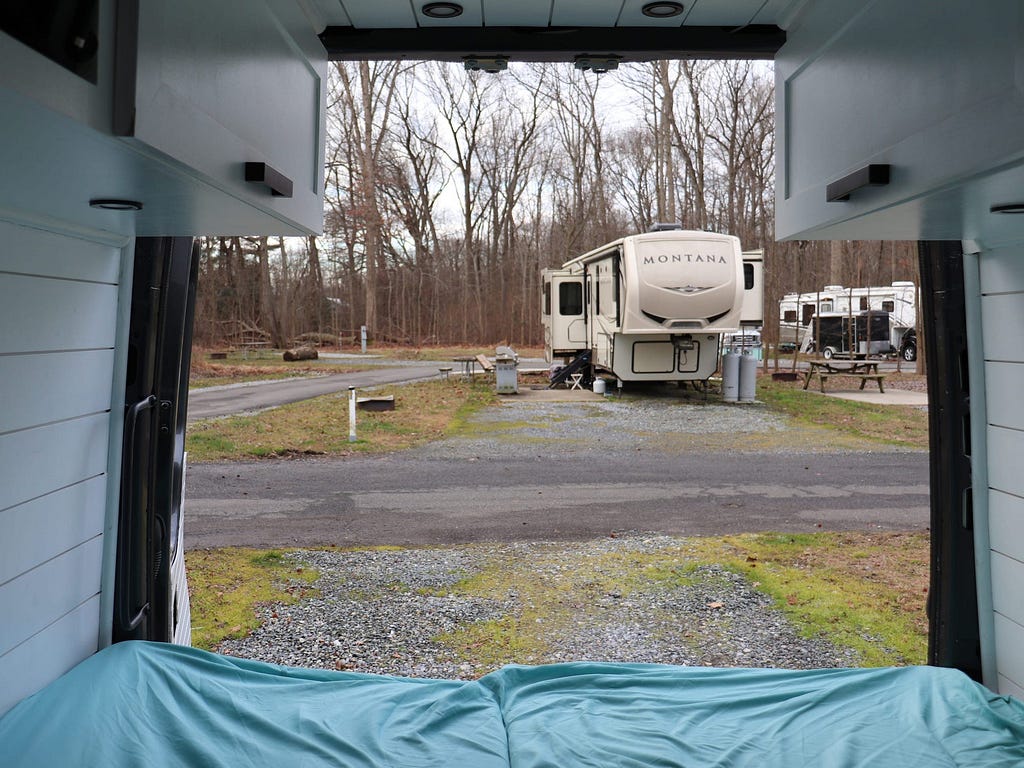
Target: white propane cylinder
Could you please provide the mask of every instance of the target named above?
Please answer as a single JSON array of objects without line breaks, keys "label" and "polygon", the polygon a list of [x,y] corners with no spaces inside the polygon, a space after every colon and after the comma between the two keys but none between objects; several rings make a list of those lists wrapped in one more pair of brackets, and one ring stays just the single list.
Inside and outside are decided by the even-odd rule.
[{"label": "white propane cylinder", "polygon": [[730,352],[723,356],[722,371],[722,389],[723,401],[728,402],[736,402],[738,398],[739,380],[739,371],[740,355],[736,353]]},{"label": "white propane cylinder", "polygon": [[739,363],[739,402],[744,403],[751,403],[755,401],[756,397],[756,389],[757,359],[752,355],[741,355]]},{"label": "white propane cylinder", "polygon": [[593,385],[593,393],[603,395],[606,393],[606,381],[602,378],[595,378]]}]

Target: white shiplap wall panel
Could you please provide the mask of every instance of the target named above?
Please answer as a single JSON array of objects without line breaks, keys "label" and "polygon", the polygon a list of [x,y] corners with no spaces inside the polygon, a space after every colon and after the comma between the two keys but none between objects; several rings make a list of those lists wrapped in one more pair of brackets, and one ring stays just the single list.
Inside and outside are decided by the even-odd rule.
[{"label": "white shiplap wall panel", "polygon": [[998,426],[1020,430],[1024,430],[1024,367],[1024,363],[1002,362],[987,362],[985,366],[986,399],[989,423]]},{"label": "white shiplap wall panel", "polygon": [[[1017,688],[1024,687],[1024,627],[1014,622],[997,612],[994,621],[996,652],[998,663],[998,672],[1000,677],[1011,682]],[[999,692],[1004,693],[1010,692],[1001,687]]]},{"label": "white shiplap wall panel", "polygon": [[0,587],[0,604],[3,608],[4,621],[0,623],[0,654],[5,653],[44,629],[57,618],[62,617],[84,603],[99,595],[102,560],[102,536],[96,536],[71,550],[36,567]]},{"label": "white shiplap wall panel", "polygon": [[[0,380],[3,384],[4,407],[0,409],[0,434],[108,410],[110,406],[112,390],[111,375],[115,351],[107,349],[59,353],[0,356]],[[46,392],[48,396],[41,399],[40,392]]]},{"label": "white shiplap wall panel", "polygon": [[0,586],[36,566],[49,560],[102,533],[104,521],[104,507],[106,496],[106,477],[97,476],[0,512],[0,528],[4,535],[4,555],[0,560]]},{"label": "white shiplap wall panel", "polygon": [[101,575],[104,571],[104,526],[109,518],[111,481],[107,474],[111,435],[113,394],[125,385],[114,381],[119,300],[123,239],[70,235],[64,231],[43,231],[36,222],[27,226],[0,220],[0,682],[0,713],[97,650],[100,635]]},{"label": "white shiplap wall panel", "polygon": [[0,672],[3,676],[4,684],[0,686],[0,715],[19,701],[58,677],[96,650],[97,617],[99,609],[99,597],[90,600],[69,613],[59,618],[44,629],[0,658]]},{"label": "white shiplap wall panel", "polygon": [[1019,700],[1024,702],[1024,688],[1002,675],[998,675],[998,689],[1001,694],[1013,696]]},{"label": "white shiplap wall panel", "polygon": [[1021,461],[1024,454],[1024,284],[1024,244],[1009,244],[983,252],[979,261],[981,320],[984,355],[988,473],[987,511],[995,646],[995,664],[1000,692],[1018,696],[1024,695],[1024,475],[1021,471]]},{"label": "white shiplap wall panel", "polygon": [[93,477],[104,474],[106,469],[109,425],[109,414],[103,413],[0,436],[0,463],[5,479],[0,485],[0,509],[6,509]]},{"label": "white shiplap wall panel", "polygon": [[0,304],[3,308],[4,353],[24,353],[107,348],[112,348],[115,330],[118,289],[114,285],[62,279],[52,279],[14,274],[4,274],[0,280]]},{"label": "white shiplap wall panel", "polygon": [[980,261],[980,286],[983,294],[994,294],[1018,292],[1024,292],[1024,259],[1020,258],[1019,250],[1012,247],[996,248],[988,251]]},{"label": "white shiplap wall panel", "polygon": [[1024,362],[1024,335],[1021,331],[1024,327],[1024,301],[1020,294],[982,295],[983,331],[984,352],[986,361]]},{"label": "white shiplap wall panel", "polygon": [[[993,599],[993,606],[996,612],[1018,625],[1024,626],[1024,590],[1020,589],[1020,585],[1024,584],[1024,562],[1012,558],[997,552],[993,552],[991,561],[992,579],[994,585],[1000,585],[1005,588],[994,590]],[[1016,587],[1008,589],[1004,587]]]},{"label": "white shiplap wall panel", "polygon": [[1024,472],[1021,472],[1020,458],[1024,455],[1024,432],[992,425],[991,420],[988,431],[989,481],[989,488],[1024,497]]},{"label": "white shiplap wall panel", "polygon": [[999,491],[990,489],[988,498],[989,510],[989,526],[991,546],[994,551],[1015,559],[1024,563],[1024,536],[1020,535],[1024,528],[1024,498]]},{"label": "white shiplap wall panel", "polygon": [[86,240],[74,239],[74,252],[69,254],[68,246],[70,238],[64,235],[22,226],[0,220],[0,241],[3,245],[3,258],[0,262],[0,270],[15,273],[114,284],[119,282],[120,263],[111,258],[111,245]]}]

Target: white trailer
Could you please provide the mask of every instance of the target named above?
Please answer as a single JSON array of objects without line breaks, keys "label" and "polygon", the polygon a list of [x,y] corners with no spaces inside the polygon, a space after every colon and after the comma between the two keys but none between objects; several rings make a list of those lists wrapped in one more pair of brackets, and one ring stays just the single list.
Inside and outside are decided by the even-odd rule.
[{"label": "white trailer", "polygon": [[780,343],[802,345],[811,339],[810,325],[813,315],[834,313],[853,314],[863,311],[883,311],[889,313],[890,333],[890,343],[893,350],[900,349],[904,336],[917,325],[917,289],[912,281],[898,281],[886,286],[871,286],[855,288],[833,285],[824,286],[820,291],[785,294],[779,304],[780,332]]},{"label": "white trailer", "polygon": [[721,234],[673,229],[624,237],[571,260],[558,269],[544,270],[542,320],[547,361],[561,359],[567,363],[589,353],[588,366],[626,381],[672,381],[707,380],[717,369],[722,336],[746,327],[761,326],[763,305],[763,252],[742,253],[738,238]]}]

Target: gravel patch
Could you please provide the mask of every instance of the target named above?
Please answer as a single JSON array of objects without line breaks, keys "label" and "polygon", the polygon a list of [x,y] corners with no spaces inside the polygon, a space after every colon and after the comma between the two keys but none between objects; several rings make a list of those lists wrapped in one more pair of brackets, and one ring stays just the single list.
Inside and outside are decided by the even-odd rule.
[{"label": "gravel patch", "polygon": [[[417,455],[441,458],[499,458],[509,454],[523,455],[523,449],[533,445],[544,455],[585,454],[604,454],[648,449],[663,451],[691,449],[694,442],[711,444],[717,439],[736,445],[738,435],[776,440],[793,431],[786,417],[771,412],[762,404],[736,406],[684,402],[668,398],[620,401],[610,398],[604,401],[558,403],[503,400],[500,406],[474,415],[465,434],[417,448]],[[758,444],[751,442],[751,450],[758,450]]]},{"label": "gravel patch", "polygon": [[[655,553],[681,543],[672,537],[641,534],[576,543],[526,543],[447,548],[358,551],[301,551],[291,555],[299,566],[318,570],[320,595],[289,606],[273,605],[262,608],[262,626],[246,638],[223,642],[217,651],[278,664],[427,678],[473,679],[506,663],[547,663],[579,660],[660,663],[730,667],[773,667],[797,669],[857,666],[856,655],[822,640],[802,638],[770,600],[741,577],[715,565],[699,566],[682,584],[654,582],[648,588],[606,591],[584,605],[558,606],[550,614],[511,584],[502,599],[487,599],[466,594],[454,585],[497,561],[525,564],[540,582],[571,575],[586,580],[587,573],[577,574],[578,563],[609,553]],[[481,663],[455,644],[438,638],[481,622],[520,617],[527,608],[536,616],[536,646],[491,663]]]}]

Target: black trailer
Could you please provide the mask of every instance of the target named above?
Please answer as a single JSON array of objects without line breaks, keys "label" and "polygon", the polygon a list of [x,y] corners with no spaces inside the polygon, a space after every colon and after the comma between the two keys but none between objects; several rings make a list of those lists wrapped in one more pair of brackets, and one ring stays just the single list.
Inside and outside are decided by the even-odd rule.
[{"label": "black trailer", "polygon": [[891,353],[890,317],[887,311],[866,310],[855,314],[845,313],[820,313],[812,318],[811,325],[815,347],[825,359],[840,358],[850,358],[857,359]]}]

